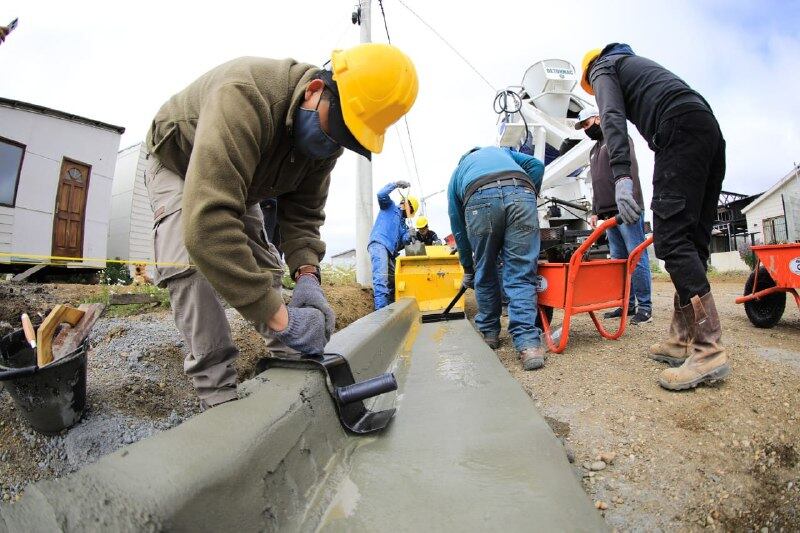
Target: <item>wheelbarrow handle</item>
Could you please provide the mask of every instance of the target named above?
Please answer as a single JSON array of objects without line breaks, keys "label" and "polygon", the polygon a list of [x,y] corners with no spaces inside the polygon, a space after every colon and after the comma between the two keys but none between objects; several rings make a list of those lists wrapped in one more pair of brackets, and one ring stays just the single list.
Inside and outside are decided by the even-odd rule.
[{"label": "wheelbarrow handle", "polygon": [[32,375],[38,371],[38,366],[28,366],[30,367],[12,368],[4,367],[0,367],[0,381],[6,381],[28,376]]}]

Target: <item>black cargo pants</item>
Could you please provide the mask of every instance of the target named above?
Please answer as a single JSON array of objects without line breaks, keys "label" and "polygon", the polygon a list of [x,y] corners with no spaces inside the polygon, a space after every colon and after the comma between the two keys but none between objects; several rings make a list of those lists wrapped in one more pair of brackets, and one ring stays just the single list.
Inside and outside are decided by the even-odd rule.
[{"label": "black cargo pants", "polygon": [[705,294],[711,290],[706,273],[710,252],[710,239],[725,171],[725,142],[716,119],[709,111],[693,110],[666,120],[660,125],[652,144],[656,150],[654,168],[652,209],[654,218],[654,244],[656,256],[665,261],[665,266],[680,297],[681,305],[687,305],[692,296]]}]

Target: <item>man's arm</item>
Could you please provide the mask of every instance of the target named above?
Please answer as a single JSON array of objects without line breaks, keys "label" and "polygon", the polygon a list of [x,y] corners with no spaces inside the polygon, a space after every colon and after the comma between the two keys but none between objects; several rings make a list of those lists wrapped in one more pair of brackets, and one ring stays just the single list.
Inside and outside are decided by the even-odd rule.
[{"label": "man's arm", "polygon": [[394,203],[389,194],[394,191],[398,186],[396,182],[390,182],[385,185],[377,194],[378,203],[381,210],[387,209],[393,205]]},{"label": "man's arm", "polygon": [[541,188],[544,169],[544,164],[535,157],[512,150],[510,153],[515,162],[520,165],[533,182],[538,194]]},{"label": "man's arm", "polygon": [[208,96],[200,114],[192,152],[185,179],[184,195],[182,200],[184,241],[192,260],[222,297],[250,321],[264,324],[283,304],[281,295],[272,289],[272,273],[260,270],[249,246],[241,219],[246,209],[246,197],[255,169],[261,158],[261,147],[267,145],[272,132],[272,119],[268,104],[252,86],[240,84],[227,84]]},{"label": "man's arm", "polygon": [[591,79],[601,118],[601,127],[609,155],[609,160],[615,180],[621,177],[631,175],[631,159],[629,150],[626,112],[623,94],[613,65],[602,65],[594,68]]},{"label": "man's arm", "polygon": [[320,239],[320,228],[325,220],[324,208],[326,203],[330,181],[330,174],[337,160],[332,158],[322,162],[318,168],[304,177],[296,190],[279,196],[278,205],[278,220],[280,224],[282,241],[281,247],[291,274],[304,265],[318,266],[326,251],[325,243]]},{"label": "man's arm", "polygon": [[455,171],[448,186],[448,212],[451,226],[451,230],[454,236],[459,253],[459,260],[463,268],[471,271],[473,267],[472,249],[467,236],[463,205],[462,204],[456,193],[456,188]]}]

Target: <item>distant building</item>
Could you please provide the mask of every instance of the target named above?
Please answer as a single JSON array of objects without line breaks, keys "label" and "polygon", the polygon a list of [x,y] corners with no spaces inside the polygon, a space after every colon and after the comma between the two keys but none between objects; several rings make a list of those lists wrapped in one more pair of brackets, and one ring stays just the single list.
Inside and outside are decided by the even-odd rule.
[{"label": "distant building", "polygon": [[[110,227],[108,237],[108,249],[109,257],[136,261],[153,262],[153,213],[145,186],[144,178],[146,165],[146,148],[143,142],[118,151],[112,191]],[[153,267],[149,266],[148,271],[153,275]],[[130,271],[134,270],[131,264]]]},{"label": "distant building", "polygon": [[769,189],[741,210],[746,217],[748,231],[754,234],[756,243],[770,244],[785,242],[794,242],[800,240],[800,174],[796,167]]},{"label": "distant building", "polygon": [[356,261],[356,254],[355,249],[350,249],[331,256],[330,260],[334,267],[355,267]]},{"label": "distant building", "polygon": [[14,263],[51,262],[48,256],[72,258],[100,258],[90,261],[80,259],[62,261],[65,266],[104,267],[107,250],[112,184],[116,155],[124,128],[33,104],[0,98],[0,253],[20,255],[0,255],[0,263]]},{"label": "distant building", "polygon": [[752,244],[754,235],[749,231],[747,221],[743,211],[745,207],[757,199],[759,195],[748,195],[722,190],[719,196],[716,218],[714,222],[710,247],[712,253],[735,252],[746,244]]}]

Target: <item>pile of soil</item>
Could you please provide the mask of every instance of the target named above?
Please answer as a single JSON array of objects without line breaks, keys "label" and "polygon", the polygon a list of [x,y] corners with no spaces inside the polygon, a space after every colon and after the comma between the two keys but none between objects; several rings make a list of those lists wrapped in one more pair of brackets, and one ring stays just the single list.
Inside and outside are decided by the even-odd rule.
[{"label": "pile of soil", "polygon": [[[200,411],[193,386],[182,370],[187,349],[168,311],[160,310],[120,318],[103,317],[96,324],[89,338],[87,408],[84,416],[78,424],[56,436],[41,435],[28,426],[8,393],[0,389],[0,499],[7,501],[17,499],[28,483],[42,479],[61,477],[121,447],[177,425]],[[4,299],[2,319],[7,322],[6,330],[19,327],[19,315],[23,312],[45,315],[57,303],[78,304],[103,293],[104,286],[53,284],[0,284],[0,298]],[[354,284],[338,286],[326,285],[324,290],[337,315],[337,330],[343,328],[372,310],[372,293]],[[241,381],[253,376],[255,363],[265,352],[264,340],[235,310],[227,308],[226,312],[240,356],[236,364]],[[133,288],[119,288],[119,292],[133,291]]]},{"label": "pile of soil", "polygon": [[[507,333],[496,354],[526,390],[575,459],[574,467],[586,490],[613,528],[620,530],[689,530],[703,527],[718,530],[796,531],[800,522],[800,333],[799,313],[790,305],[778,326],[768,331],[751,326],[741,305],[735,305],[733,299],[742,293],[743,281],[711,283],[723,326],[723,342],[729,351],[733,372],[724,383],[677,393],[660,389],[656,379],[665,366],[645,357],[647,347],[666,334],[671,314],[673,288],[667,281],[654,283],[654,322],[629,327],[619,341],[602,340],[586,313],[573,320],[568,346],[563,354],[551,354],[543,370],[523,372]],[[557,311],[554,322],[561,322]]]}]

